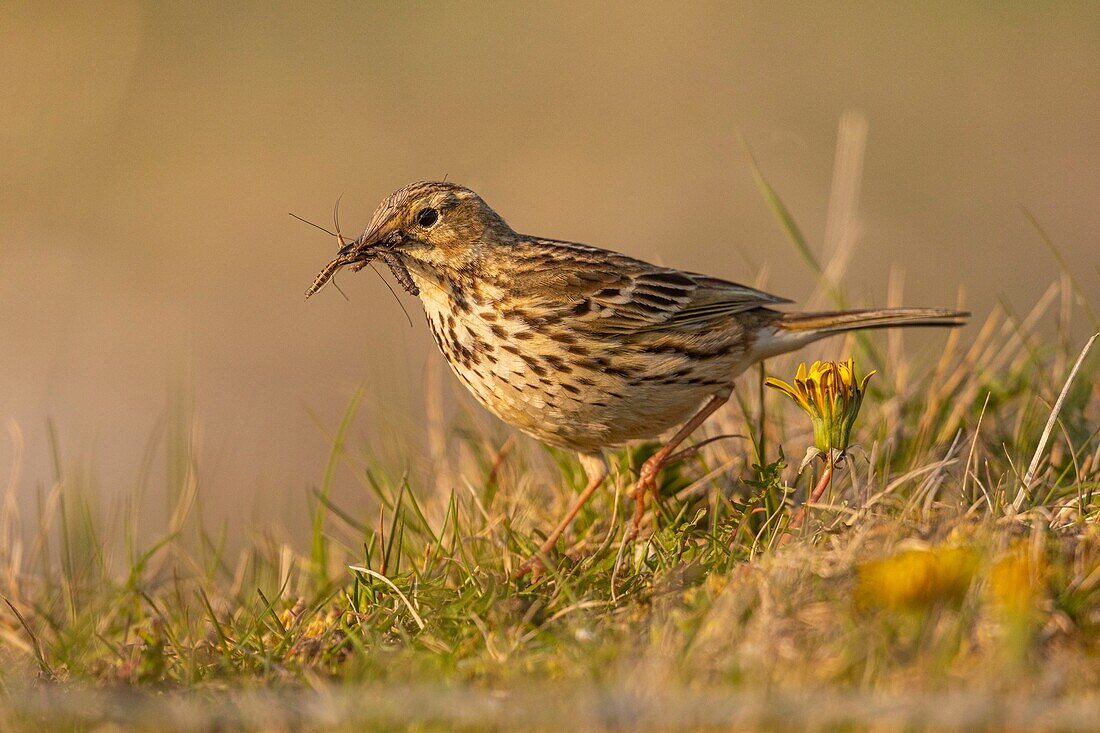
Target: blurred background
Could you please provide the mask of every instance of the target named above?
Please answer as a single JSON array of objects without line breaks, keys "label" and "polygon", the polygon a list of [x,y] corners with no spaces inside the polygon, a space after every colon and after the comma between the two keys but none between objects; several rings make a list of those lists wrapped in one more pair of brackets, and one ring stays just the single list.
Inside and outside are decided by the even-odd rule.
[{"label": "blurred background", "polygon": [[[145,462],[171,473],[173,440],[192,443],[205,510],[244,530],[252,521],[304,532],[308,491],[321,480],[335,427],[358,385],[365,393],[350,442],[387,451],[394,470],[423,462],[425,401],[442,399],[444,415],[469,402],[443,367],[414,300],[401,293],[413,326],[371,271],[338,278],[350,301],[330,287],[306,304],[302,292],[336,248],[333,239],[287,216],[290,211],[329,227],[338,196],[345,232],[358,233],[379,200],[408,181],[446,177],[473,187],[519,231],[601,245],[662,263],[764,285],[772,291],[805,302],[816,282],[757,191],[741,135],[817,251],[823,250],[840,118],[854,110],[867,122],[856,250],[845,276],[846,288],[862,303],[882,305],[892,271],[904,273],[906,303],[950,306],[961,298],[980,317],[996,304],[1026,312],[1060,272],[1056,261],[1019,209],[1022,204],[1042,223],[1086,290],[1100,285],[1100,8],[1090,3],[626,3],[620,4],[464,3],[0,3],[0,394],[0,482],[9,471],[30,513],[38,488],[54,482],[54,452],[67,472],[117,497],[139,486]],[[909,345],[931,352],[942,337],[920,336]],[[337,481],[354,503],[353,479],[343,474]]]}]

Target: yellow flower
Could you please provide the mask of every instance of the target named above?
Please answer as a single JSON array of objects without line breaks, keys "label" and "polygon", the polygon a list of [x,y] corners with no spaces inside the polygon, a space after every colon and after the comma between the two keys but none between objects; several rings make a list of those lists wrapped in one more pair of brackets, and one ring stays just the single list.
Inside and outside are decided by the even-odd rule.
[{"label": "yellow flower", "polygon": [[1037,642],[1039,633],[1045,618],[1043,611],[1044,601],[1047,595],[1049,570],[1043,557],[1036,558],[1021,545],[999,559],[991,569],[988,587],[988,597],[1000,620],[1005,633],[1004,648],[1009,661],[1021,666],[1027,663],[1029,653]]},{"label": "yellow flower", "polygon": [[861,605],[914,610],[926,608],[940,602],[960,602],[969,588],[978,563],[974,553],[967,549],[942,546],[930,549],[910,549],[882,559],[865,563],[859,567],[856,599]]},{"label": "yellow flower", "polygon": [[1046,568],[1042,562],[1034,562],[1026,551],[1017,550],[1003,557],[993,566],[990,579],[991,596],[995,604],[1009,615],[1025,617],[1033,613],[1042,597],[1042,592],[1046,577]]},{"label": "yellow flower", "polygon": [[815,444],[818,451],[830,457],[834,451],[842,453],[848,448],[852,428],[862,403],[867,383],[875,371],[869,373],[861,379],[856,375],[854,358],[843,362],[826,362],[814,361],[807,371],[805,363],[800,363],[793,384],[770,376],[764,383],[793,399],[810,417],[813,425]]}]

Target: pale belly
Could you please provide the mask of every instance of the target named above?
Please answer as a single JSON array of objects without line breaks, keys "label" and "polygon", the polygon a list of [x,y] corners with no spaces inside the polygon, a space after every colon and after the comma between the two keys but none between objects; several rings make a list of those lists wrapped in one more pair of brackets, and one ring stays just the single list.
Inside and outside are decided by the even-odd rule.
[{"label": "pale belly", "polygon": [[475,306],[464,312],[454,309],[440,290],[422,288],[421,294],[431,333],[455,373],[481,404],[504,421],[546,443],[586,452],[658,435],[687,421],[704,401],[715,394],[729,394],[735,376],[744,368],[742,351],[736,348],[713,348],[703,352],[666,347],[652,334],[642,343],[628,337],[576,338],[559,330],[546,332]]}]

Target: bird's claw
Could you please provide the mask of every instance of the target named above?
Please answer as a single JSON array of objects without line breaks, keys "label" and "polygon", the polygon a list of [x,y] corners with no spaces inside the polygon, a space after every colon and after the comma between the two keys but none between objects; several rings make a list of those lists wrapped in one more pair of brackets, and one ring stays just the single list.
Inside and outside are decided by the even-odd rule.
[{"label": "bird's claw", "polygon": [[511,573],[510,578],[512,581],[519,580],[530,574],[533,581],[537,580],[541,575],[545,568],[545,564],[539,555],[533,555]]}]

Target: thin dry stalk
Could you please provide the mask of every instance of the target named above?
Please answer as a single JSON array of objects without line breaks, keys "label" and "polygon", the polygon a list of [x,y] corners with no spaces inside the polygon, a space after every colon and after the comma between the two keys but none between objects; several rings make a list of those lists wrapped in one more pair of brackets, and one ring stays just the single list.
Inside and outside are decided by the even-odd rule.
[{"label": "thin dry stalk", "polygon": [[827,293],[839,293],[839,284],[859,241],[862,225],[859,216],[859,204],[868,129],[867,117],[860,111],[848,110],[842,114],[838,126],[837,141],[824,236],[824,252],[826,264],[821,276],[821,285],[809,300],[807,307],[811,309],[821,306]]},{"label": "thin dry stalk", "polygon": [[1052,409],[1029,466],[1023,477],[1022,484],[1012,504],[1012,513],[1019,512],[1025,502],[1030,495],[1032,484],[1043,454],[1067,395],[1086,357],[1094,342],[1100,337],[1100,333],[1096,333],[1088,341],[1078,357],[1065,382],[1057,400]]}]

